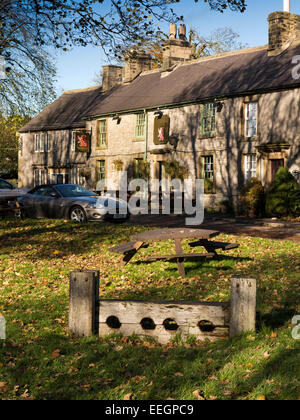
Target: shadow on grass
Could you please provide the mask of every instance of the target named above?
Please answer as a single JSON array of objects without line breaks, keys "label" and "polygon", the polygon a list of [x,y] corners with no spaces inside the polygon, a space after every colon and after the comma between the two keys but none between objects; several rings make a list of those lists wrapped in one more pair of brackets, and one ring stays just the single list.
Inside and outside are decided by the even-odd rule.
[{"label": "shadow on grass", "polygon": [[[115,336],[102,339],[95,338],[74,340],[60,334],[48,334],[34,343],[30,342],[19,345],[7,343],[3,357],[3,361],[15,360],[14,366],[7,362],[1,373],[12,391],[17,385],[22,392],[25,387],[35,399],[56,400],[99,399],[122,400],[126,394],[133,393],[135,399],[156,400],[164,400],[168,398],[181,399],[194,399],[193,393],[196,389],[207,399],[214,395],[221,399],[230,399],[245,398],[263,385],[268,378],[287,385],[281,396],[287,399],[296,399],[298,395],[297,381],[298,355],[295,348],[282,349],[269,361],[260,361],[249,375],[245,373],[248,354],[254,354],[257,343],[249,342],[244,336],[231,340],[220,341],[213,344],[203,343],[186,347],[181,345],[162,346],[134,337],[125,340]],[[269,399],[275,399],[279,396],[270,391]],[[224,393],[229,388],[230,392]]]}]

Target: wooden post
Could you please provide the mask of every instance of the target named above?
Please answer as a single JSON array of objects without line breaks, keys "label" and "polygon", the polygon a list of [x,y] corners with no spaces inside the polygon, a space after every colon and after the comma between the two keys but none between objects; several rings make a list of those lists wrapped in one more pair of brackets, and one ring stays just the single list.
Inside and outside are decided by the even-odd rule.
[{"label": "wooden post", "polygon": [[234,337],[242,333],[255,330],[256,320],[256,294],[257,288],[256,279],[252,278],[232,277],[231,286],[230,316],[230,337]]},{"label": "wooden post", "polygon": [[99,324],[98,315],[99,285],[99,271],[74,271],[70,273],[69,314],[69,334],[76,337],[88,337],[98,333]]}]

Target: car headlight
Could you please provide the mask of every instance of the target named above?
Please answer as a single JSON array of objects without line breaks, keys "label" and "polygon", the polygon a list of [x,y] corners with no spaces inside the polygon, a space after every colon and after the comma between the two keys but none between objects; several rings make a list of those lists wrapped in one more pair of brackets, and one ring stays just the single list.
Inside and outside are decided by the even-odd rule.
[{"label": "car headlight", "polygon": [[98,203],[94,203],[92,204],[88,204],[87,207],[89,209],[94,209],[99,208],[97,204]]}]

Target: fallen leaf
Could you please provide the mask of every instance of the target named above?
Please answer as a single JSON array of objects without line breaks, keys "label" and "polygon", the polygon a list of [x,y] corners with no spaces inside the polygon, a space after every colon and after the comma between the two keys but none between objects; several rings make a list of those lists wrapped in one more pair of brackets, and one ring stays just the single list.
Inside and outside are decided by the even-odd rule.
[{"label": "fallen leaf", "polygon": [[132,400],[134,395],[133,393],[129,393],[125,395],[123,399],[124,400]]},{"label": "fallen leaf", "polygon": [[6,382],[0,382],[0,391],[2,392],[6,392],[8,391],[8,387]]},{"label": "fallen leaf", "polygon": [[61,354],[59,349],[56,349],[56,350],[52,352],[51,357],[52,358],[58,358]]},{"label": "fallen leaf", "polygon": [[193,395],[198,399],[196,400],[200,400],[204,401],[206,399],[201,395],[199,390],[195,390],[193,393]]}]

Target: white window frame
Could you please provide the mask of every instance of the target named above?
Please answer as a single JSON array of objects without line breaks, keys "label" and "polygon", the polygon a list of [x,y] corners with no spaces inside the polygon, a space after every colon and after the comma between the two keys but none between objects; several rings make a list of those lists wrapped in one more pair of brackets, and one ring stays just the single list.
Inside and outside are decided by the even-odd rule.
[{"label": "white window frame", "polygon": [[38,150],[42,153],[46,152],[45,151],[45,148],[46,134],[44,133],[43,132],[40,136],[40,150]]},{"label": "white window frame", "polygon": [[40,151],[40,134],[34,134],[34,152],[36,153]]},{"label": "white window frame", "polygon": [[66,180],[66,176],[68,176],[70,181],[70,174],[68,173],[53,173],[51,174],[52,182],[53,184],[57,184],[57,178],[58,176],[62,176],[63,178],[63,184],[67,183],[65,182]]},{"label": "white window frame", "polygon": [[252,178],[256,178],[257,176],[257,155],[255,154],[246,154],[248,155],[244,155],[244,170],[245,184],[247,184],[250,180]]},{"label": "white window frame", "polygon": [[[107,120],[105,119],[103,119],[98,121],[98,130],[97,137],[98,135],[97,142],[97,149],[106,148],[107,146]],[[103,129],[104,127],[104,131]],[[99,143],[98,141],[99,139]]]},{"label": "white window frame", "polygon": [[250,103],[245,103],[245,116],[244,114],[245,122],[245,133],[244,131],[245,138],[249,138],[256,137],[258,132],[258,102],[248,102]]},{"label": "white window frame", "polygon": [[48,183],[48,170],[46,169],[35,169],[34,172],[34,186],[36,186],[43,185]]},{"label": "white window frame", "polygon": [[51,141],[52,135],[50,133],[46,133],[45,142],[45,150],[46,152],[50,152],[51,150]]},{"label": "white window frame", "polygon": [[71,144],[71,151],[75,152],[76,150],[76,131],[72,131]]},{"label": "white window frame", "polygon": [[140,113],[135,115],[135,138],[140,139],[144,138],[145,137],[146,129],[146,117],[145,113]]}]

